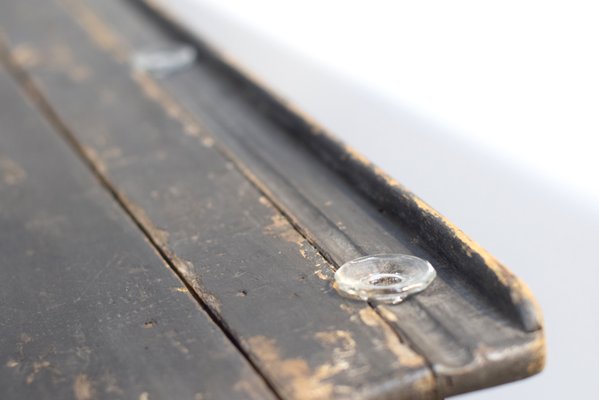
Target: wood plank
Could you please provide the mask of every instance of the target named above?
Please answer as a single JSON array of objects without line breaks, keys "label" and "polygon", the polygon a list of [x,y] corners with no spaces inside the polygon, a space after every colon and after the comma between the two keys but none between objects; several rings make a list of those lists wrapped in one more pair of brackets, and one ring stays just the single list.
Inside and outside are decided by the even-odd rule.
[{"label": "wood plank", "polygon": [[436,398],[437,394],[432,374],[425,360],[409,348],[389,326],[367,305],[342,299],[332,290],[326,277],[333,269],[288,222],[263,194],[250,183],[194,121],[146,75],[129,71],[126,51],[103,22],[76,1],[64,5],[73,19],[52,2],[32,1],[3,5],[0,22],[9,39],[12,56],[32,77],[37,96],[56,113],[98,171],[111,183],[119,197],[164,253],[241,345],[283,397],[303,399],[335,397],[388,398]]},{"label": "wood plank", "polygon": [[[270,97],[225,64],[207,48],[201,47],[199,60],[193,68],[159,79],[161,84],[225,146],[231,159],[251,173],[251,178],[334,266],[365,254],[394,253],[414,254],[430,260],[437,269],[439,277],[429,289],[399,305],[379,307],[380,313],[430,361],[435,372],[440,393],[450,395],[527,377],[543,368],[544,344],[540,316],[531,297],[519,280],[419,200],[386,177],[376,173],[355,152],[329,139],[325,133],[280,106]],[[143,8],[128,7],[127,3],[87,0],[127,41],[127,47],[137,50],[194,41],[184,32],[174,30],[161,19],[154,26],[146,21],[153,16]]]},{"label": "wood plank", "polygon": [[75,154],[24,99],[11,79],[0,68],[0,311],[2,315],[0,342],[0,397],[5,399],[58,398],[93,399],[182,398],[274,398],[264,382],[218,327],[198,305],[181,281],[156,253],[133,222],[101,186]]}]

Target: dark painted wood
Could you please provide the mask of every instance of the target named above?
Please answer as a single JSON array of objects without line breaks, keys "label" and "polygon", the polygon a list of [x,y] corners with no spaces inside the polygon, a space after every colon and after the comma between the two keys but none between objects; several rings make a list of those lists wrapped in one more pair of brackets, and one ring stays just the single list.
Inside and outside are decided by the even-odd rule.
[{"label": "dark painted wood", "polygon": [[101,186],[74,153],[25,100],[9,76],[0,68],[0,314],[0,398],[5,399],[188,399],[273,398],[260,377],[191,296],[183,284],[157,254],[138,228]]},{"label": "dark painted wood", "polygon": [[[490,256],[468,240],[454,227],[418,198],[395,182],[357,153],[333,138],[325,131],[296,113],[292,107],[274,96],[263,87],[258,86],[235,65],[230,65],[212,49],[198,39],[191,36],[179,26],[168,23],[174,18],[168,15],[162,1],[140,0],[131,0],[147,12],[146,2],[159,13],[145,13],[144,17],[156,20],[163,28],[164,35],[160,40],[157,31],[147,24],[128,25],[133,19],[121,15],[116,9],[122,9],[122,2],[104,2],[89,0],[102,10],[107,11],[110,18],[137,50],[140,45],[152,46],[151,41],[168,43],[179,40],[195,43],[200,47],[201,61],[191,73],[164,80],[163,84],[184,103],[204,102],[201,106],[192,110],[203,117],[209,108],[208,119],[218,121],[212,132],[226,140],[234,139],[228,146],[242,145],[248,147],[262,136],[258,133],[240,136],[241,130],[253,127],[259,125],[267,145],[253,147],[255,163],[267,153],[278,147],[270,141],[278,139],[285,140],[284,135],[291,136],[296,140],[293,145],[309,148],[308,154],[298,154],[298,160],[318,162],[315,170],[332,169],[334,177],[349,181],[349,192],[343,194],[358,192],[369,201],[370,207],[386,213],[386,219],[393,219],[392,226],[401,225],[401,231],[407,231],[421,241],[420,246],[449,259],[471,284],[496,297],[492,303],[526,331],[534,331],[540,327],[540,316],[536,311],[532,298],[514,296],[520,281],[504,267],[495,267],[496,261],[487,260]],[[222,93],[210,92],[210,96],[192,96],[184,101],[185,93],[174,83],[180,78],[185,82],[181,86],[192,92],[197,86],[186,87],[192,80],[197,84],[206,80],[216,82],[211,86]],[[279,171],[277,163],[271,163],[271,168],[275,169],[288,181],[299,187],[295,180],[312,178],[309,174],[287,171]],[[233,121],[223,128],[223,114],[234,115]],[[231,113],[217,112],[224,101],[231,101],[226,110]],[[243,153],[234,148],[233,158],[243,158]],[[318,185],[316,190],[311,186],[307,192],[300,192],[310,198],[310,190],[320,192]],[[199,71],[206,76],[202,79],[192,74]],[[286,157],[290,153],[288,149],[282,153]]]},{"label": "dark painted wood", "polygon": [[[380,313],[432,363],[440,393],[449,395],[494,385],[529,376],[542,368],[544,353],[540,316],[534,305],[534,301],[514,276],[413,195],[377,171],[353,152],[288,110],[260,88],[256,87],[201,44],[200,59],[192,68],[159,80],[161,84],[195,116],[199,119],[224,147],[226,155],[246,172],[246,176],[270,198],[334,266],[361,255],[392,252],[415,254],[431,261],[439,273],[439,279],[425,292],[397,306],[379,306]],[[148,24],[148,18],[154,17],[145,9],[128,7],[125,3],[88,0],[117,31],[130,48],[138,50],[168,44],[197,41],[158,18],[158,25]]]},{"label": "dark painted wood", "polygon": [[212,313],[246,352],[282,397],[302,399],[336,397],[387,398],[437,398],[437,387],[427,361],[413,351],[369,305],[342,299],[330,286],[331,266],[247,177],[251,172],[230,161],[226,148],[214,144],[213,138],[148,76],[131,70],[128,64],[128,50],[102,20],[80,1],[64,1],[61,8],[51,1],[29,1],[4,4],[0,16],[0,23],[7,36],[13,60],[32,77],[31,91],[49,115],[55,113],[56,123],[66,129],[66,135],[76,142],[81,152],[112,187],[115,194],[136,219],[155,244],[193,288]]}]

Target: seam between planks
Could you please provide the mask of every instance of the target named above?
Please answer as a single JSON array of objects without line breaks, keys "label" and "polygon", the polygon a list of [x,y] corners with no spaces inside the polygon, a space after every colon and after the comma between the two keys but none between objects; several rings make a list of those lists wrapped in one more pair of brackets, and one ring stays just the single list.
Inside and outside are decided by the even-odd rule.
[{"label": "seam between planks", "polygon": [[134,214],[132,206],[123,194],[114,187],[100,169],[88,155],[66,125],[60,118],[53,108],[33,82],[28,73],[17,64],[11,55],[10,49],[0,29],[0,64],[9,74],[40,113],[63,140],[65,140],[78,157],[89,169],[100,184],[111,196],[149,242],[159,256],[176,275],[196,302],[240,353],[277,399],[283,399],[273,385],[230,331],[227,324],[209,305],[201,296],[197,287],[192,286],[178,269],[175,262],[162,247],[142,221]]}]

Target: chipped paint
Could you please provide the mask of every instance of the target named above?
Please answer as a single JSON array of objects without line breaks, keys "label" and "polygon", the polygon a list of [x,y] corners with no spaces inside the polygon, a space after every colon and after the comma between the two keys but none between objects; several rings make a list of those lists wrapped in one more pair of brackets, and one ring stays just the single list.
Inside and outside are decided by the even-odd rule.
[{"label": "chipped paint", "polygon": [[[326,380],[350,367],[349,362],[339,359],[321,365],[315,369],[311,369],[305,360],[299,358],[283,359],[274,340],[261,336],[256,336],[249,339],[248,343],[253,353],[261,359],[265,368],[269,369],[271,374],[279,377],[280,381],[288,383],[284,389],[290,397],[308,400],[330,398],[337,392],[335,386]],[[337,333],[320,333],[323,341],[333,340],[338,343]],[[340,334],[342,346],[355,345],[352,338],[349,342],[345,334]]]},{"label": "chipped paint", "polygon": [[81,148],[86,158],[93,164],[95,168],[100,174],[105,176],[108,170],[106,165],[96,151],[91,147],[81,143]]},{"label": "chipped paint", "polygon": [[[460,242],[463,249],[470,258],[476,255],[480,257],[488,268],[494,273],[500,283],[509,289],[512,302],[517,307],[526,329],[530,331],[541,329],[543,325],[542,314],[540,307],[527,285],[507,268],[500,263],[477,243],[471,239],[462,231],[422,200],[410,193],[406,196],[416,204],[421,211],[432,216],[444,224]],[[528,320],[533,317],[532,321]]]},{"label": "chipped paint", "polygon": [[167,231],[157,228],[150,219],[145,212],[145,210],[130,201],[121,193],[119,193],[119,197],[135,217],[135,218],[144,228],[150,235],[153,241],[163,250],[168,248],[168,240],[169,234]]},{"label": "chipped paint", "polygon": [[268,235],[273,236],[279,237],[283,239],[288,242],[301,246],[305,241],[304,237],[299,234],[292,226],[286,218],[280,213],[276,213],[271,216],[271,224],[264,228],[264,233]]},{"label": "chipped paint", "polygon": [[204,147],[211,148],[215,143],[214,139],[208,136],[202,138],[201,142]]},{"label": "chipped paint", "polygon": [[343,148],[348,155],[355,160],[362,164],[367,166],[372,167],[373,165],[365,156],[356,150],[352,147],[346,144],[343,144]]},{"label": "chipped paint", "polygon": [[11,52],[11,55],[14,61],[19,65],[26,68],[30,68],[36,66],[41,62],[41,58],[37,50],[28,44],[22,44],[15,46]]},{"label": "chipped paint", "polygon": [[194,290],[199,296],[206,305],[218,315],[222,314],[221,313],[221,306],[220,302],[217,297],[205,288],[198,276],[194,276],[190,279],[191,285]]},{"label": "chipped paint", "polygon": [[324,270],[319,269],[314,272],[314,276],[315,275],[320,279],[324,281],[330,281],[333,279],[333,275],[331,270],[328,268]]},{"label": "chipped paint", "polygon": [[174,347],[180,352],[184,355],[185,355],[189,354],[189,350],[178,338],[178,333],[174,330],[168,330],[165,335],[170,341],[172,346]]},{"label": "chipped paint", "polygon": [[9,186],[17,185],[21,183],[26,179],[27,175],[25,170],[18,164],[10,158],[0,156],[0,174],[3,183]]},{"label": "chipped paint", "polygon": [[529,344],[527,349],[527,353],[532,355],[527,367],[527,373],[531,375],[541,372],[544,368],[546,361],[546,343],[544,335],[540,334],[537,334],[535,340]]},{"label": "chipped paint", "polygon": [[88,34],[93,40],[96,45],[112,54],[114,58],[121,62],[125,62],[127,53],[127,49],[110,29],[90,10],[79,0],[60,0],[60,2],[67,11],[72,14],[77,22]]},{"label": "chipped paint", "polygon": [[261,195],[258,199],[260,204],[261,204],[268,208],[273,208],[272,203],[266,197]]},{"label": "chipped paint", "polygon": [[73,389],[74,395],[76,400],[90,400],[94,397],[95,393],[92,383],[88,377],[84,374],[78,374],[73,384]]},{"label": "chipped paint", "polygon": [[175,265],[178,271],[187,279],[191,279],[195,278],[194,268],[194,264],[191,262],[173,254],[168,256]]},{"label": "chipped paint", "polygon": [[27,384],[30,384],[34,382],[35,378],[42,370],[50,367],[50,362],[46,361],[36,361],[31,364],[31,366],[32,372],[27,376],[26,381]]},{"label": "chipped paint", "polygon": [[356,354],[356,343],[349,331],[343,330],[334,330],[332,331],[317,332],[314,336],[317,340],[327,348],[333,347],[333,356],[334,364],[344,364],[349,368],[351,364],[349,359]]},{"label": "chipped paint", "polygon": [[305,242],[301,244],[299,248],[299,251],[302,257],[307,259],[308,257],[308,255],[306,249],[307,243]]},{"label": "chipped paint", "polygon": [[359,315],[362,322],[367,325],[371,327],[376,327],[379,325],[379,321],[380,317],[371,308],[367,307],[360,310]]},{"label": "chipped paint", "polygon": [[395,323],[399,321],[396,315],[387,307],[383,305],[378,305],[377,309],[380,314],[385,320],[390,321]]},{"label": "chipped paint", "polygon": [[398,359],[401,365],[412,368],[426,368],[426,360],[400,341],[397,333],[386,323],[382,319],[376,312],[375,310],[369,307],[365,307],[360,310],[359,315],[362,322],[370,327],[377,328],[378,332],[383,332],[386,346]]}]

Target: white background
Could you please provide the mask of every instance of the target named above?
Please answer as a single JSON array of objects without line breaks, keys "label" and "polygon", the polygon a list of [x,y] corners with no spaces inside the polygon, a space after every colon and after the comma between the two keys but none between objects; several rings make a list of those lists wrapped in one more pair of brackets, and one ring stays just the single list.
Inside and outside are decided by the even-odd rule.
[{"label": "white background", "polygon": [[599,347],[595,336],[599,330],[599,264],[595,250],[599,245],[599,52],[599,7],[592,2],[469,2],[323,1],[159,0],[193,30],[253,72],[279,94],[293,102],[344,141],[353,146],[449,218],[528,282],[544,310],[548,340],[548,364],[542,375],[517,383],[462,396],[480,399],[599,399]]}]

